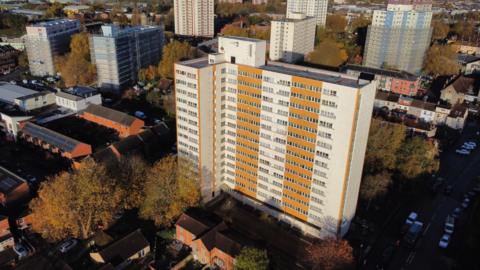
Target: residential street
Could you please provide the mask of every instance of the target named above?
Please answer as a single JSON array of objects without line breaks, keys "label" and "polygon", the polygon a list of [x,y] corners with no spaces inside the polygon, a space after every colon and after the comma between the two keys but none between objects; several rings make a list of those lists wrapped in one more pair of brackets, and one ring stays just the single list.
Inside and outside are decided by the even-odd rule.
[{"label": "residential street", "polygon": [[[445,178],[445,183],[436,196],[425,190],[425,195],[421,200],[411,201],[401,207],[391,220],[382,235],[376,243],[367,259],[367,263],[363,269],[375,269],[382,260],[382,252],[390,243],[400,243],[386,269],[412,269],[433,270],[450,269],[450,259],[456,246],[461,245],[461,241],[456,239],[456,235],[463,229],[462,222],[466,216],[463,212],[457,224],[448,249],[443,250],[437,246],[443,234],[445,219],[456,207],[460,207],[465,192],[470,190],[474,180],[480,173],[480,151],[477,147],[469,156],[456,155],[455,150],[466,141],[473,139],[478,128],[478,124],[470,123],[461,137],[452,148],[446,150],[441,156],[439,177]],[[414,248],[408,248],[401,245],[401,237],[399,229],[410,211],[418,212],[418,218],[424,225],[423,234],[416,244]],[[453,185],[453,191],[449,196],[443,193],[444,187],[449,184]],[[464,211],[470,211],[469,207]]]}]

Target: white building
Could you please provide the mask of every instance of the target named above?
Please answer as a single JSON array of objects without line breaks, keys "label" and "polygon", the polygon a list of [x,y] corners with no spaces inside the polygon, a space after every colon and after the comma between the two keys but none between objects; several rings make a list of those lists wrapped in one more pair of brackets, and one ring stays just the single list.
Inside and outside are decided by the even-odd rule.
[{"label": "white building", "polygon": [[302,13],[309,17],[316,17],[316,25],[324,27],[326,23],[328,0],[287,0],[287,18],[289,18],[291,13]]},{"label": "white building", "polygon": [[301,13],[290,13],[289,19],[277,20],[271,21],[270,51],[269,50],[270,59],[275,61],[279,60],[291,63],[298,61],[303,60],[304,56],[313,50],[314,48],[316,25],[316,21],[314,17],[307,17]]},{"label": "white building", "polygon": [[63,19],[58,20],[48,21],[39,23],[26,27],[26,32],[27,32],[25,40],[30,70],[33,75],[38,76],[55,75],[54,57],[67,53],[70,49],[70,41],[72,35],[78,33],[80,30],[80,24],[79,20]]},{"label": "white building", "polygon": [[48,91],[37,91],[16,85],[5,82],[0,82],[0,102],[6,103],[12,106],[16,106],[22,111],[26,112],[38,109],[55,103],[55,93]]},{"label": "white building", "polygon": [[174,18],[175,34],[178,35],[190,36],[209,37],[214,37],[214,0],[174,0]]},{"label": "white building", "polygon": [[66,108],[75,112],[81,111],[86,109],[90,104],[102,105],[102,98],[100,93],[93,88],[87,87],[78,86],[67,91],[60,91],[56,93],[56,103],[58,106]]},{"label": "white building", "polygon": [[375,83],[343,74],[276,62],[265,63],[266,41],[235,37],[219,37],[219,53],[202,58],[175,64],[178,156],[191,159],[199,168],[201,189],[204,200],[209,200],[222,190],[314,236],[345,235],[355,214],[375,92]]},{"label": "white building", "polygon": [[431,5],[431,0],[390,0],[386,10],[375,10],[373,14],[372,23],[368,29],[365,47],[363,65],[370,67],[381,68],[392,68],[406,71],[412,73],[420,73],[425,55],[430,43],[432,30],[431,25],[432,16]]}]

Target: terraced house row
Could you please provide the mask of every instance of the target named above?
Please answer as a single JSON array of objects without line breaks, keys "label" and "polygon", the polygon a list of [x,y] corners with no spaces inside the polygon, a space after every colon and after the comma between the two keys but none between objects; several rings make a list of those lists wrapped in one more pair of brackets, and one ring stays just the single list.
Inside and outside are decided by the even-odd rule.
[{"label": "terraced house row", "polygon": [[236,37],[219,37],[219,53],[211,54],[206,57],[175,64],[178,154],[193,161],[199,169],[203,199],[208,200],[224,191],[314,236],[345,235],[355,212],[375,92],[375,83],[343,74],[276,62],[265,62],[266,42],[260,40]]}]

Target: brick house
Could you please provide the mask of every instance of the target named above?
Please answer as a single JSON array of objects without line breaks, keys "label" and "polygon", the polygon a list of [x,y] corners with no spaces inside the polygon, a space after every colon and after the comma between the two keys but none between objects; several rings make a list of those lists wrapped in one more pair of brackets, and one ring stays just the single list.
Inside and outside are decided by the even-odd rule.
[{"label": "brick house", "polygon": [[139,228],[131,233],[111,244],[102,250],[97,252],[91,252],[90,255],[91,259],[96,263],[103,264],[107,267],[109,265],[113,266],[115,270],[116,269],[122,269],[129,265],[131,262],[140,260],[150,253],[150,245]]},{"label": "brick house", "polygon": [[191,212],[182,214],[176,224],[176,239],[182,242],[192,249],[192,253],[194,258],[204,264],[216,267],[216,269],[229,270],[234,269],[235,258],[240,252],[242,248],[247,241],[234,231],[230,229],[223,221],[219,222]]},{"label": "brick house", "polygon": [[84,119],[115,130],[119,133],[119,136],[123,138],[140,133],[144,125],[144,121],[137,118],[129,115],[125,113],[118,111],[99,105],[94,104],[90,104],[80,115]]},{"label": "brick house", "polygon": [[0,45],[0,74],[8,73],[15,69],[17,67],[18,63],[18,56],[20,52],[11,46],[9,45]]}]

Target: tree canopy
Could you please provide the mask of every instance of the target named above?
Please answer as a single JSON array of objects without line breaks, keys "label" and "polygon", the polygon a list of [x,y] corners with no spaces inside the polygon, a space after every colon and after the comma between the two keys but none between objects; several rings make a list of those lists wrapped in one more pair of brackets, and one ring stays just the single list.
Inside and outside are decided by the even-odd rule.
[{"label": "tree canopy", "polygon": [[173,156],[167,156],[154,164],[146,179],[145,199],[143,203],[140,207],[140,215],[145,218],[153,220],[156,225],[171,225],[181,214],[185,210],[190,207],[197,206],[200,200],[200,192],[199,188],[198,177],[194,169],[194,165],[184,159],[178,160]]},{"label": "tree canopy", "polygon": [[163,51],[162,59],[158,67],[158,71],[159,75],[163,78],[173,78],[174,67],[174,63],[181,60],[185,60],[193,58],[195,55],[194,49],[186,42],[180,42],[176,40],[164,46]]},{"label": "tree canopy", "polygon": [[56,60],[56,69],[60,72],[66,87],[69,87],[79,85],[91,85],[96,79],[96,70],[95,65],[90,62],[90,51],[88,33],[82,32],[72,36],[70,44],[70,51],[67,55],[58,57]]},{"label": "tree canopy", "polygon": [[428,51],[425,58],[423,68],[426,73],[439,76],[446,75],[453,75],[458,74],[460,68],[457,62],[456,54],[452,47],[447,45],[432,45]]},{"label": "tree canopy", "polygon": [[87,159],[81,163],[80,169],[72,172],[64,172],[42,183],[38,193],[38,197],[32,200],[30,204],[30,208],[33,216],[33,230],[39,233],[45,238],[49,240],[59,240],[68,237],[73,237],[85,239],[92,235],[98,226],[108,226],[112,219],[114,214],[118,209],[121,196],[121,192],[108,175],[104,166],[96,163],[93,160]]},{"label": "tree canopy", "polygon": [[446,38],[450,30],[450,29],[449,25],[440,20],[434,20],[432,23],[433,30],[432,35],[432,39],[437,40],[441,40]]},{"label": "tree canopy", "polygon": [[338,240],[334,238],[327,238],[309,246],[307,250],[308,255],[307,260],[312,266],[311,270],[338,270],[353,269],[354,265],[353,249],[346,240],[340,239]]},{"label": "tree canopy", "polygon": [[437,158],[438,154],[438,148],[432,143],[434,142],[427,141],[422,138],[417,136],[409,139],[405,142],[399,152],[398,163],[397,167],[398,171],[402,174],[402,176],[408,179],[412,179],[417,177],[425,173],[431,173],[437,170],[439,166],[439,162]]},{"label": "tree canopy", "polygon": [[326,39],[321,41],[316,48],[312,52],[308,54],[306,58],[308,62],[315,64],[323,65],[328,66],[337,67],[344,63],[348,59],[348,55],[345,49],[344,44],[337,42],[331,39]]},{"label": "tree canopy", "polygon": [[391,174],[386,171],[384,171],[377,174],[371,175],[366,175],[362,180],[360,190],[360,198],[367,200],[372,200],[387,193],[389,187],[392,182],[391,178]]},{"label": "tree canopy", "polygon": [[235,262],[234,269],[237,270],[268,270],[269,261],[266,250],[264,250],[252,247],[243,247],[239,255],[235,258]]},{"label": "tree canopy", "polygon": [[345,31],[347,25],[347,21],[345,17],[345,16],[337,14],[331,14],[333,15],[328,15],[326,21],[326,27],[327,31],[337,34],[342,33]]}]

